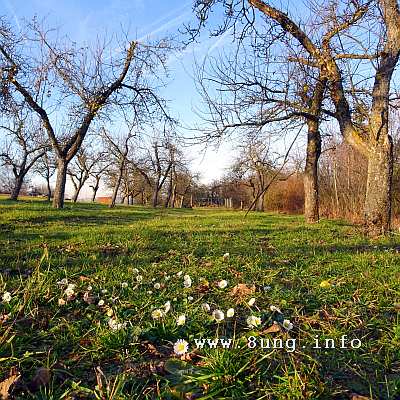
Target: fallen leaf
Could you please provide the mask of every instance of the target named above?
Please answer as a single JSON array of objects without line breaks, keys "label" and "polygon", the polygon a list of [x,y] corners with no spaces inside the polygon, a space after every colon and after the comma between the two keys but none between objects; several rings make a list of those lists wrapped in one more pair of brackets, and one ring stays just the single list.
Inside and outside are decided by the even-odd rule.
[{"label": "fallen leaf", "polygon": [[21,375],[17,373],[12,375],[0,383],[0,398],[1,400],[5,400],[9,398],[10,392],[10,388],[20,379]]},{"label": "fallen leaf", "polygon": [[275,333],[280,332],[280,326],[277,324],[275,323],[270,326],[270,327],[266,329],[261,332],[263,334],[271,333]]},{"label": "fallen leaf", "polygon": [[234,286],[230,293],[231,296],[236,298],[236,302],[238,303],[242,301],[244,297],[248,296],[249,294],[253,294],[255,291],[255,285],[250,286],[246,284],[236,284],[238,285]]},{"label": "fallen leaf", "polygon": [[362,395],[360,395],[356,393],[352,393],[350,399],[353,400],[371,400],[370,398]]}]

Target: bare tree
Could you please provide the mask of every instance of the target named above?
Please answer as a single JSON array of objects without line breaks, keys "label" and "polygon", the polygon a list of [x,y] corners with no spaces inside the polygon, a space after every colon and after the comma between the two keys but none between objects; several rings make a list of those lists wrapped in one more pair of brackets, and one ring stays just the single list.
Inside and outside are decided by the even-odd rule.
[{"label": "bare tree", "polygon": [[[93,47],[77,48],[75,44],[53,38],[54,32],[45,30],[34,21],[29,27],[29,33],[17,39],[8,32],[0,31],[0,60],[2,71],[2,83],[9,94],[12,88],[15,94],[23,97],[31,109],[39,116],[52,144],[57,160],[57,177],[53,203],[53,207],[63,208],[66,177],[69,163],[78,152],[93,122],[105,117],[109,118],[110,110],[116,107],[130,108],[134,114],[138,109],[158,108],[165,115],[164,101],[156,95],[152,80],[152,73],[157,70],[160,76],[167,48],[164,41],[158,46],[145,46],[133,41],[121,46],[122,51],[116,52],[111,50],[116,44],[112,41],[100,43]],[[63,115],[68,116],[62,123],[52,121],[51,116],[55,109],[63,111]]]},{"label": "bare tree", "polygon": [[0,126],[0,129],[5,132],[5,137],[0,154],[0,159],[3,165],[10,167],[14,177],[14,183],[10,197],[11,200],[17,200],[26,175],[37,161],[46,154],[47,144],[42,129],[35,119],[26,114],[23,108],[15,106],[8,124]]},{"label": "bare tree", "polygon": [[[331,114],[337,119],[342,134],[346,141],[364,155],[368,161],[368,174],[364,207],[365,224],[369,232],[373,235],[390,230],[393,158],[392,143],[388,128],[390,89],[393,72],[397,64],[400,51],[400,14],[398,0],[356,1],[346,0],[319,5],[315,2],[309,2],[313,13],[320,17],[320,21],[311,26],[304,22],[298,24],[285,13],[262,0],[250,0],[243,2],[197,0],[194,4],[199,21],[198,27],[187,29],[195,38],[207,20],[212,7],[217,3],[221,3],[225,8],[225,20],[213,34],[219,34],[228,28],[242,23],[242,33],[255,26],[258,10],[272,29],[281,28],[282,40],[288,42],[292,37],[308,56],[300,62],[316,68],[321,79],[326,79],[334,110]],[[371,33],[363,36],[363,29]]]},{"label": "bare tree", "polygon": [[43,157],[39,158],[34,167],[34,172],[41,176],[46,180],[47,195],[47,201],[51,201],[52,194],[52,190],[50,181],[56,170],[56,164],[54,154],[49,150],[44,153]]}]

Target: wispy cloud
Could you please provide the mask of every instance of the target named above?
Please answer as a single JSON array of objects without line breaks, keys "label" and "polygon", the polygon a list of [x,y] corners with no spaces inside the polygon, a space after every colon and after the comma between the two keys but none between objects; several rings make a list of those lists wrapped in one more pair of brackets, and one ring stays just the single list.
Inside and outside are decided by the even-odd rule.
[{"label": "wispy cloud", "polygon": [[191,13],[191,2],[187,2],[182,6],[178,7],[172,10],[151,24],[146,28],[147,32],[141,36],[138,40],[139,41],[152,37],[161,32],[165,31],[178,25]]},{"label": "wispy cloud", "polygon": [[21,25],[18,17],[12,5],[9,0],[3,0],[3,3],[5,7],[12,16],[19,31],[21,31]]}]

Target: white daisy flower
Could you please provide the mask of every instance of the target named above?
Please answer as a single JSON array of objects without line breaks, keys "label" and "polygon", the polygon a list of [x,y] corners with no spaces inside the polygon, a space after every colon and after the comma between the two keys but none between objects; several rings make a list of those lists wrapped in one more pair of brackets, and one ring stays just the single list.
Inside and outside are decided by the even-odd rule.
[{"label": "white daisy flower", "polygon": [[152,294],[154,292],[150,290],[149,291],[148,289],[147,294]]},{"label": "white daisy flower", "polygon": [[104,300],[100,299],[102,300],[99,300],[98,305],[99,306],[103,306],[105,304]]},{"label": "white daisy flower", "polygon": [[251,328],[257,327],[257,326],[261,325],[261,319],[262,318],[255,316],[252,315],[248,317],[246,321],[248,326]]},{"label": "white daisy flower", "polygon": [[192,301],[195,299],[191,296],[188,296],[187,299],[188,301]]},{"label": "white daisy flower", "polygon": [[273,305],[272,306],[271,304],[270,309],[272,312],[277,312],[281,314],[282,313],[280,309],[280,308]]},{"label": "white daisy flower", "polygon": [[64,292],[67,297],[71,297],[74,296],[74,292],[75,293],[73,288],[68,286],[65,290]]},{"label": "white daisy flower", "polygon": [[127,288],[128,287],[128,283],[126,282],[122,282],[121,285],[122,288]]},{"label": "white daisy flower", "polygon": [[227,287],[228,283],[226,280],[222,280],[218,282],[218,287],[221,289],[223,289]]},{"label": "white daisy flower", "polygon": [[256,299],[255,298],[251,298],[248,302],[249,307],[250,306],[253,306],[255,303]]},{"label": "white daisy flower", "polygon": [[154,286],[154,288],[158,290],[158,289],[162,288],[161,287],[160,283],[155,283]]},{"label": "white daisy flower", "polygon": [[190,288],[192,284],[192,281],[190,277],[191,276],[185,275],[184,283],[184,287],[186,288]]},{"label": "white daisy flower", "polygon": [[209,312],[211,308],[209,304],[207,303],[203,303],[202,306],[203,310],[207,312]]},{"label": "white daisy flower", "polygon": [[156,281],[156,278],[152,278],[151,281],[154,282]]},{"label": "white daisy flower", "polygon": [[11,301],[12,297],[10,292],[6,291],[6,293],[5,291],[2,297],[3,302],[8,303]]},{"label": "white daisy flower", "polygon": [[93,289],[91,285],[90,284],[87,288],[87,291],[92,291],[92,289]]},{"label": "white daisy flower", "polygon": [[213,311],[212,315],[216,322],[220,322],[225,319],[224,312],[222,311],[217,309]]},{"label": "white daisy flower", "polygon": [[179,339],[174,345],[174,353],[180,356],[185,354],[188,350],[188,346],[189,346],[188,342],[182,339]]},{"label": "white daisy flower", "polygon": [[227,318],[229,318],[233,317],[235,312],[233,308],[229,308],[226,313]]},{"label": "white daisy flower", "polygon": [[159,319],[163,317],[164,316],[164,312],[160,309],[155,309],[152,313],[152,315],[151,313],[153,319]]},{"label": "white daisy flower", "polygon": [[164,312],[167,313],[170,311],[171,307],[171,303],[172,302],[168,301],[164,304]]},{"label": "white daisy flower", "polygon": [[137,275],[136,278],[137,283],[138,282],[142,282],[143,278],[142,275]]},{"label": "white daisy flower", "polygon": [[135,274],[138,274],[139,272],[140,271],[136,268],[133,268],[132,272]]},{"label": "white daisy flower", "polygon": [[230,256],[229,252],[226,252],[222,257],[225,262],[229,257]]},{"label": "white daisy flower", "polygon": [[185,324],[186,320],[186,316],[184,315],[180,315],[177,319],[176,321],[178,326],[181,326]]},{"label": "white daisy flower", "polygon": [[109,291],[106,289],[102,289],[101,292],[103,294],[105,294]]},{"label": "white daisy flower", "polygon": [[282,324],[282,325],[286,330],[290,330],[293,329],[294,325],[289,321],[291,320],[285,319]]}]

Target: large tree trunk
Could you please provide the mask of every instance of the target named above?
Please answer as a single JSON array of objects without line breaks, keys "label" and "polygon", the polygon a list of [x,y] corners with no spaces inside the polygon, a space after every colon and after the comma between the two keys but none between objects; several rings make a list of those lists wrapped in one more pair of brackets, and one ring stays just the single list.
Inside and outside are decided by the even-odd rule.
[{"label": "large tree trunk", "polygon": [[366,190],[366,196],[364,205],[365,223],[368,233],[373,236],[385,233],[390,230],[391,222],[391,195],[393,168],[393,147],[391,137],[387,136],[387,140],[385,144],[380,144],[370,150],[368,157],[368,170]]},{"label": "large tree trunk", "polygon": [[56,184],[54,192],[53,203],[53,207],[59,209],[63,208],[64,204],[65,188],[66,184],[67,172],[68,162],[64,159],[57,159],[57,173]]},{"label": "large tree trunk", "polygon": [[304,184],[304,197],[305,195],[304,211],[305,221],[308,223],[314,223],[319,221],[319,198],[318,191],[319,193],[318,174],[318,163],[321,152],[321,139],[318,127],[318,123],[315,121],[309,121],[308,126],[307,151],[303,182]]},{"label": "large tree trunk", "polygon": [[264,212],[264,205],[265,193],[262,193],[258,198],[255,206],[256,211],[263,212]]},{"label": "large tree trunk", "polygon": [[16,177],[14,186],[10,196],[10,200],[17,200],[23,183],[24,175],[19,175],[21,176]]},{"label": "large tree trunk", "polygon": [[154,190],[153,194],[152,203],[153,208],[156,208],[158,204],[158,199],[159,189],[158,184],[157,186]]}]

